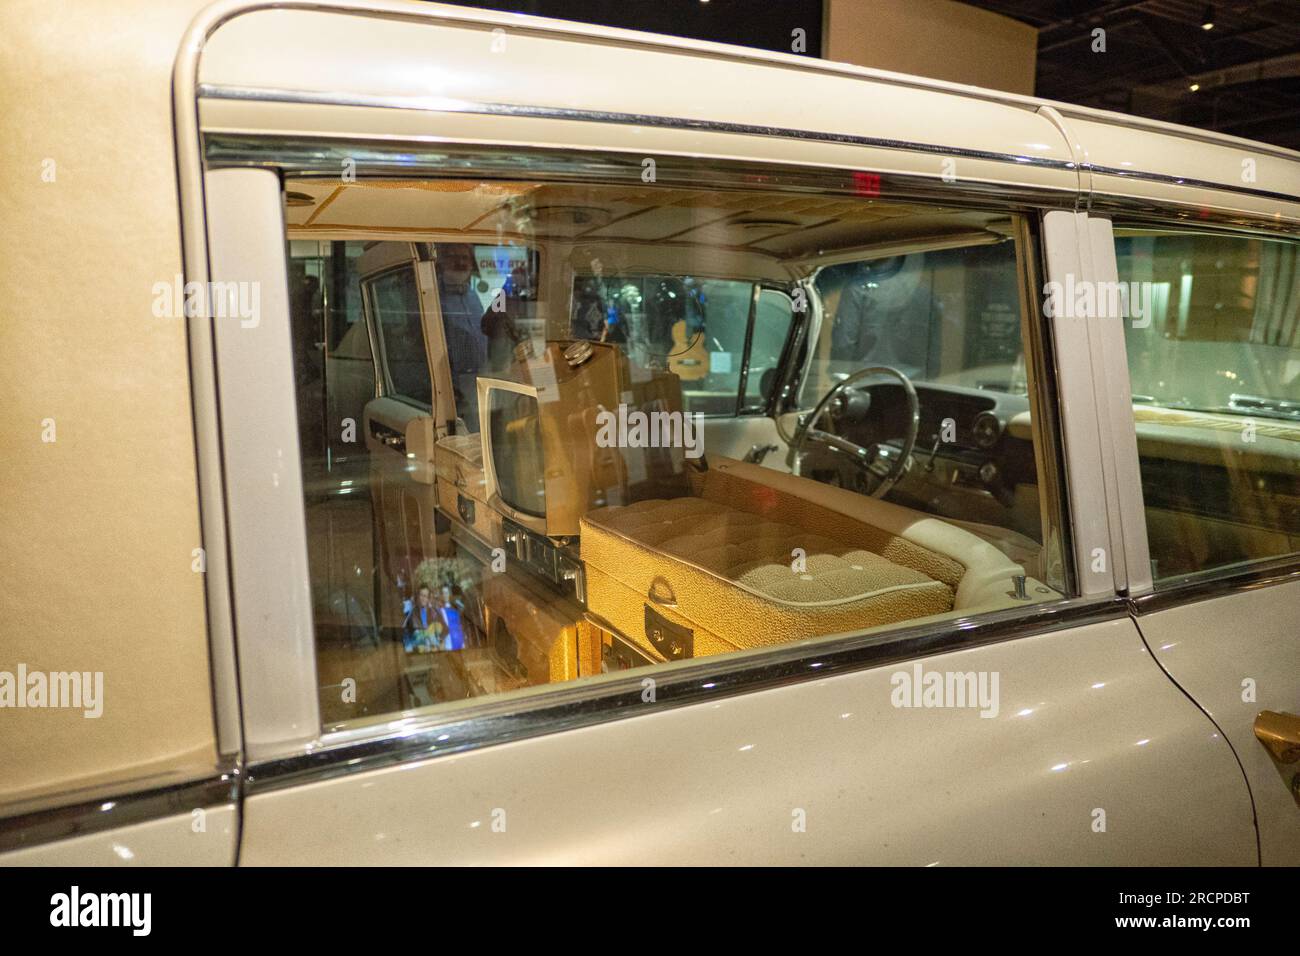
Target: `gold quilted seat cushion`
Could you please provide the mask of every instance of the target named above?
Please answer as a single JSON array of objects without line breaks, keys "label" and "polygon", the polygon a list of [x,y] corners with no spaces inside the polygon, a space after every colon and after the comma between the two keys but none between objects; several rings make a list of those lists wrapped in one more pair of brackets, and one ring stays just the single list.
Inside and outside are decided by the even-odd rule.
[{"label": "gold quilted seat cushion", "polygon": [[[836,539],[710,500],[685,496],[670,500],[655,499],[590,512],[582,521],[581,551],[588,572],[588,607],[634,639],[644,631],[644,606],[652,589],[676,607],[673,615],[688,627],[703,629],[721,645],[705,653],[770,645],[801,638],[875,626],[952,610],[953,588],[845,540]],[[801,569],[793,569],[797,548],[804,553]]]}]

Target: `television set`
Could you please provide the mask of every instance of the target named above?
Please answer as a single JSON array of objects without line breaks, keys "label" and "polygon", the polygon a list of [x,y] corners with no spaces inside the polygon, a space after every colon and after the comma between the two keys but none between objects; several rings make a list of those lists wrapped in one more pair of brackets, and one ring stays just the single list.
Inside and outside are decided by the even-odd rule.
[{"label": "television set", "polygon": [[487,504],[513,522],[533,532],[555,538],[577,536],[581,518],[592,509],[654,497],[674,497],[688,492],[688,481],[679,455],[674,460],[661,449],[602,447],[598,440],[600,412],[617,410],[620,405],[681,409],[681,391],[678,376],[665,370],[633,370],[618,346],[602,343],[565,343],[552,341],[540,353],[516,359],[500,376],[477,378],[478,411]]},{"label": "television set", "polygon": [[536,387],[504,380],[479,378],[478,382],[480,421],[488,499],[517,520],[546,519],[546,492],[545,449],[542,438],[541,414]]}]

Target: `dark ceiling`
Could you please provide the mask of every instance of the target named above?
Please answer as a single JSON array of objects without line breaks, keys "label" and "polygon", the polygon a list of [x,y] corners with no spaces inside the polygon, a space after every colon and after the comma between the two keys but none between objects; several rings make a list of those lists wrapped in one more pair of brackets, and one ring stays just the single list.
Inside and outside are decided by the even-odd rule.
[{"label": "dark ceiling", "polygon": [[[1155,0],[1087,3],[1068,0],[971,0],[970,5],[1005,15],[1039,28],[1036,94],[1046,98],[1140,115],[1300,149],[1300,0],[1267,0],[1211,4],[1194,0]],[[1093,29],[1105,30],[1105,53],[1093,53]]]},{"label": "dark ceiling", "polygon": [[[1194,0],[1160,0],[1093,2],[1077,0],[969,0],[969,5],[994,11],[1039,29],[1036,94],[1051,99],[1131,113],[1300,149],[1300,0],[1259,0],[1211,4]],[[466,5],[632,28],[789,52],[792,26],[806,29],[808,55],[817,55],[822,40],[823,6],[819,0],[469,0],[453,0]],[[1094,29],[1105,30],[1105,52],[1093,52]]]}]

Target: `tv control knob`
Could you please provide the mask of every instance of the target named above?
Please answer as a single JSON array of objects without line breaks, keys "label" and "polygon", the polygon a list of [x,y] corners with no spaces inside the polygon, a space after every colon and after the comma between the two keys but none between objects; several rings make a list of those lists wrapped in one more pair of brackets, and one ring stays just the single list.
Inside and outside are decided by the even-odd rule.
[{"label": "tv control knob", "polygon": [[569,366],[575,368],[589,360],[594,353],[593,345],[587,340],[577,340],[565,348],[563,355]]}]

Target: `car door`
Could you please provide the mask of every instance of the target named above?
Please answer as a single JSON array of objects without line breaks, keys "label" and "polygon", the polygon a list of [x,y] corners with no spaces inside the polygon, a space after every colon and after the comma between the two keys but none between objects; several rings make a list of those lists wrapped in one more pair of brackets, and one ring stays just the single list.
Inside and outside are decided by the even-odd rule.
[{"label": "car door", "polygon": [[[282,10],[238,14],[182,55],[176,86],[187,222],[204,222],[214,273],[285,287],[285,239],[305,230],[377,237],[471,235],[485,222],[519,240],[543,241],[550,210],[578,208],[611,223],[609,243],[659,242],[707,218],[724,231],[687,242],[700,261],[724,259],[747,227],[712,213],[724,192],[738,208],[799,209],[775,228],[789,257],[806,228],[883,243],[899,219],[911,230],[998,227],[1021,291],[1018,310],[1042,511],[1041,543],[1063,571],[1041,581],[955,525],[719,454],[690,476],[696,484],[723,483],[701,515],[729,515],[727,481],[750,480],[752,508],[732,523],[775,526],[759,512],[797,487],[808,499],[792,514],[829,530],[869,513],[898,559],[921,564],[956,550],[973,576],[937,562],[958,592],[861,558],[943,602],[944,609],[669,663],[640,660],[628,671],[549,681],[480,666],[503,649],[420,646],[455,601],[464,565],[446,564],[448,597],[410,630],[379,636],[403,662],[456,673],[431,706],[370,708],[354,674],[341,671],[335,712],[324,711],[318,669],[323,641],[311,595],[323,568],[304,514],[299,437],[288,414],[262,420],[225,382],[255,380],[291,406],[291,338],[240,352],[242,379],[218,356],[224,447],[240,449],[226,484],[247,760],[240,861],[250,864],[528,862],[1046,863],[1050,862],[1247,864],[1257,860],[1247,789],[1228,746],[1148,654],[1122,593],[1123,524],[1097,501],[1119,501],[1098,409],[1099,383],[1089,323],[1039,316],[1041,280],[1091,275],[1070,148],[1046,120],[1018,108],[973,104],[952,91],[906,107],[883,81],[801,74],[652,44],[618,47],[622,75],[678,76],[686,89],[767,89],[770,129],[740,136],[725,120],[738,106],[711,100],[708,123],[630,83],[614,90],[623,118],[578,107],[564,90],[610,91],[597,31],[543,27],[505,37],[513,52],[487,74],[477,68],[492,30],[514,24],[486,14],[439,11],[402,21],[340,11]],[[595,573],[633,571],[578,550],[587,573],[562,574],[583,532],[542,534],[517,522],[501,573],[549,583],[517,613],[540,619],[572,604],[577,629],[637,641],[637,628],[596,613]],[[989,109],[983,139],[952,144],[985,156],[984,181],[931,193],[936,153],[824,108],[809,119],[803,109],[864,94],[894,116]],[[653,588],[631,604],[649,638],[688,612],[736,619],[714,626],[735,643],[766,631],[738,587],[716,606],[685,591],[668,599]],[[345,169],[355,177],[311,223],[286,214],[283,193]],[[554,380],[517,384],[517,408],[540,407],[560,375],[579,379],[592,354],[551,338]],[[445,58],[448,100],[415,100],[393,58],[422,63],[432,48]],[[306,29],[314,38],[313,57],[294,64],[293,92],[258,70],[287,67],[269,54]],[[672,379],[648,365],[618,380],[630,395]],[[653,145],[659,182],[618,157]],[[705,580],[691,561],[657,564],[690,581]],[[503,428],[523,442],[535,431],[524,413]],[[433,452],[414,447],[406,430],[409,468],[424,468]],[[338,76],[356,76],[357,89],[340,94]],[[616,556],[629,535],[604,536]],[[807,572],[781,568],[797,590]],[[548,586],[574,588],[547,604]],[[1030,143],[1041,163],[1019,162]],[[580,417],[552,419],[578,430]]]},{"label": "car door", "polygon": [[1300,444],[1299,340],[1294,319],[1300,295],[1295,266],[1300,245],[1293,236],[1251,234],[1206,224],[1194,232],[1149,219],[1119,216],[1093,223],[1101,234],[1100,249],[1135,305],[1124,319],[1127,376],[1116,411],[1117,426],[1135,434],[1143,503],[1139,536],[1130,540],[1130,568],[1151,568],[1146,580],[1132,589],[1137,622],[1148,648],[1172,679],[1205,710],[1231,745],[1251,785],[1263,863],[1293,864],[1300,850],[1300,646],[1294,625],[1300,606]]}]

